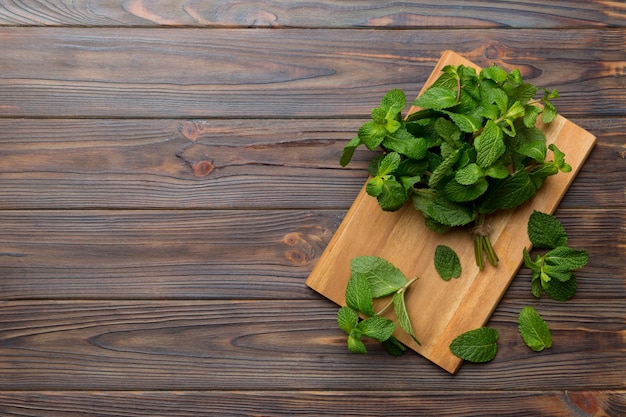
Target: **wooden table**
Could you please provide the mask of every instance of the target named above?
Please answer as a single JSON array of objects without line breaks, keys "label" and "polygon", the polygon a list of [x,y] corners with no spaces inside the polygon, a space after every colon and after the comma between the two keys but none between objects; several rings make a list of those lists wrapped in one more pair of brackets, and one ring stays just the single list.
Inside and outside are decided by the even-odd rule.
[{"label": "wooden table", "polygon": [[[133,2],[0,1],[0,416],[193,416],[208,415],[615,416],[626,415],[625,299],[626,197],[626,5],[619,1],[384,2],[372,1],[248,1]],[[589,250],[590,262],[579,274],[577,296],[566,303],[534,298],[529,291],[530,272],[522,267],[488,324],[501,334],[496,360],[482,365],[467,363],[453,376],[413,352],[394,359],[373,343],[367,356],[350,354],[336,322],[336,305],[305,286],[305,281],[364,182],[369,154],[360,153],[348,169],[337,164],[342,149],[386,91],[397,87],[414,97],[445,49],[454,50],[478,64],[520,68],[526,80],[561,91],[557,106],[565,117],[598,136],[597,144],[556,212],[568,232],[571,246]],[[527,349],[517,332],[517,314],[525,304],[537,308],[553,330],[554,347],[538,354]]]}]

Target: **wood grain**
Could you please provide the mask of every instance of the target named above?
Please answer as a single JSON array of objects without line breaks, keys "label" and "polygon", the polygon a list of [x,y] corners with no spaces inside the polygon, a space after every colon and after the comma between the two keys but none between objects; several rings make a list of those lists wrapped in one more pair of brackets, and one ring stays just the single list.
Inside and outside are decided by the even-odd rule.
[{"label": "wood grain", "polygon": [[607,390],[624,390],[623,338],[624,334],[623,300],[571,300],[567,303],[545,302],[535,306],[553,330],[553,348],[541,353],[530,351],[518,335],[516,318],[524,302],[502,303],[488,324],[498,330],[500,350],[495,360],[486,364],[465,364],[454,377],[411,351],[400,358],[390,357],[376,342],[368,345],[369,355],[355,355],[347,351],[344,333],[336,327],[336,310],[325,299],[303,301],[286,300],[235,301],[231,300],[173,301],[154,300],[138,301],[31,301],[3,302],[0,318],[0,390],[204,390],[319,390],[332,391],[355,387],[368,390],[401,391],[413,393],[423,391],[471,392],[509,390],[514,386],[516,391]]},{"label": "wood grain", "polygon": [[103,392],[99,391],[39,392],[0,392],[0,411],[5,417],[94,416],[108,415],[129,417],[166,415],[170,417],[196,417],[200,415],[252,415],[262,409],[264,416],[300,415],[305,416],[336,415],[371,416],[373,410],[383,409],[387,415],[408,415],[470,417],[482,415],[497,415],[503,417],[569,417],[573,415],[618,416],[626,413],[626,391],[553,391],[544,393],[511,391],[452,393],[447,391],[408,392],[343,390],[334,392],[322,391],[244,391],[215,392],[211,391],[167,391]]},{"label": "wood grain", "polygon": [[[472,234],[466,229],[457,229],[441,234],[429,230],[420,214],[409,203],[396,212],[383,212],[375,199],[368,195],[364,185],[339,228],[316,264],[307,281],[307,285],[338,304],[345,305],[346,285],[350,277],[350,262],[357,256],[379,256],[389,261],[409,277],[420,277],[420,281],[405,296],[410,318],[420,344],[413,341],[406,332],[398,331],[394,335],[408,346],[451,373],[456,372],[462,361],[447,348],[455,337],[484,325],[522,263],[521,250],[531,246],[526,233],[528,218],[534,210],[552,214],[595,144],[596,138],[591,134],[559,115],[550,125],[542,126],[548,143],[555,143],[567,156],[573,170],[570,174],[554,176],[545,181],[542,188],[532,200],[514,210],[496,212],[488,216],[489,237],[500,260],[498,267],[480,271],[476,265]],[[439,278],[432,262],[434,250],[439,244],[451,247],[460,257],[464,278],[447,282]],[[445,51],[425,85],[424,90],[439,78],[442,68],[448,65],[463,65],[476,68],[476,65],[452,51]]]},{"label": "wood grain", "polygon": [[[254,210],[180,211],[36,210],[32,211],[4,211],[0,213],[0,300],[41,299],[316,299],[320,296],[305,286],[305,281],[345,214],[345,210]],[[612,298],[623,299],[625,293],[624,236],[616,232],[626,226],[626,216],[622,207],[610,210],[561,210],[557,213],[567,230],[571,246],[589,250],[590,264],[578,273],[579,289],[578,296],[588,300]],[[531,301],[528,285],[531,276],[523,268],[505,296]]]},{"label": "wood grain", "polygon": [[16,2],[0,1],[0,25],[75,26],[139,26],[152,27],[175,26],[212,27],[282,27],[343,28],[380,27],[391,28],[448,26],[493,28],[498,27],[521,27],[546,28],[623,25],[626,15],[626,9],[621,3],[596,0],[589,0],[583,3],[571,0],[555,3],[541,3],[526,1],[468,4],[462,1],[452,1],[441,4],[421,0],[385,3],[366,1],[346,1],[339,3],[327,0],[312,2],[303,0],[277,1],[262,0],[258,1],[243,0],[229,1],[171,1],[164,4],[141,0],[118,2],[103,2],[75,1],[61,5],[55,2],[27,0]]},{"label": "wood grain", "polygon": [[[358,30],[345,37],[337,30],[306,30],[180,29],[164,30],[109,28],[0,28],[3,56],[0,84],[0,117],[228,118],[365,117],[391,87],[404,89],[409,97],[415,97],[444,49],[453,49],[482,67],[498,62],[508,69],[519,68],[527,81],[559,90],[563,97],[558,101],[559,111],[568,117],[623,117],[626,113],[626,100],[623,93],[624,80],[626,32],[622,30],[486,30],[414,30],[400,31]],[[590,52],[584,45],[603,45]]]},{"label": "wood grain", "polygon": [[[370,151],[358,150],[349,167],[341,168],[338,163],[343,147],[355,134],[365,119],[290,119],[216,120],[198,119],[180,120],[42,119],[0,119],[0,209],[90,209],[105,208],[128,209],[134,208],[203,209],[349,209],[367,176],[366,168],[372,156]],[[561,204],[563,208],[597,209],[626,206],[626,159],[620,156],[626,142],[626,118],[608,119],[573,119],[598,137],[598,142]]]}]

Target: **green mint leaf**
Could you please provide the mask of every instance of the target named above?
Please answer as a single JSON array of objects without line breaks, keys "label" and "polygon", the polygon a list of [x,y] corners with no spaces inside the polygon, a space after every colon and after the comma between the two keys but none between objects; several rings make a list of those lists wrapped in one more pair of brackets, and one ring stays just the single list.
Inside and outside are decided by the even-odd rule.
[{"label": "green mint leaf", "polygon": [[390,174],[394,172],[398,167],[400,163],[401,159],[400,155],[396,152],[390,152],[381,159],[378,164],[378,170],[377,175],[382,176]]},{"label": "green mint leaf", "polygon": [[483,68],[478,75],[482,79],[489,79],[494,81],[497,83],[502,83],[507,80],[508,75],[504,69],[494,64],[490,67]]},{"label": "green mint leaf", "polygon": [[371,286],[367,278],[359,274],[353,274],[348,281],[346,291],[346,304],[351,308],[368,316],[373,316],[374,314]]},{"label": "green mint leaf", "polygon": [[553,283],[557,281],[565,282],[569,280],[573,275],[570,269],[566,267],[549,265],[545,264],[542,269],[543,272],[550,276],[551,280],[550,282]]},{"label": "green mint leaf", "polygon": [[452,342],[449,347],[453,354],[460,358],[470,362],[481,363],[490,361],[494,359],[497,353],[497,341],[499,336],[497,330],[487,327],[482,327],[464,333],[456,337]]},{"label": "green mint leaf", "polygon": [[406,306],[404,296],[404,292],[400,292],[393,295],[393,303],[394,311],[396,315],[398,322],[400,326],[416,343],[420,344],[414,333],[410,319]]},{"label": "green mint leaf", "polygon": [[508,177],[509,173],[508,168],[499,161],[498,161],[485,169],[485,175],[497,179],[503,179]]},{"label": "green mint leaf", "polygon": [[451,201],[459,203],[470,202],[475,200],[487,191],[489,184],[487,180],[483,178],[474,184],[466,185],[459,184],[456,180],[452,180],[446,184],[443,190],[445,197]]},{"label": "green mint leaf", "polygon": [[446,176],[450,175],[451,171],[458,159],[460,154],[459,150],[453,150],[434,170],[431,175],[428,182],[428,186],[431,188],[436,188],[440,181],[444,179]]},{"label": "green mint leaf", "polygon": [[494,118],[494,119],[500,115],[504,114],[507,110],[509,101],[509,98],[505,92],[493,83],[484,82],[480,84],[481,100],[481,105],[486,108],[495,103],[498,112]]},{"label": "green mint leaf", "polygon": [[481,167],[485,168],[490,166],[499,159],[506,150],[506,147],[503,140],[503,130],[490,119],[486,124],[484,130],[476,138],[474,143],[477,153],[477,164]]},{"label": "green mint leaf", "polygon": [[405,129],[400,129],[394,133],[396,134],[386,136],[382,144],[387,149],[417,160],[424,158],[427,152],[427,142],[422,138],[417,138]]},{"label": "green mint leaf", "polygon": [[363,124],[358,131],[358,135],[360,142],[364,144],[369,150],[374,150],[382,143],[385,138],[387,131],[385,125],[379,124],[373,121],[370,121]]},{"label": "green mint leaf", "polygon": [[383,346],[389,354],[396,357],[400,356],[405,352],[407,348],[392,335],[390,338],[382,342]]},{"label": "green mint leaf", "polygon": [[461,146],[461,131],[455,124],[444,118],[440,117],[435,121],[434,125],[434,129],[436,133],[444,139],[444,141],[454,148],[457,148]]},{"label": "green mint leaf", "polygon": [[348,342],[348,349],[353,353],[362,354],[366,354],[367,350],[365,344],[361,341],[362,333],[360,330],[355,328],[351,332],[348,337],[347,344]]},{"label": "green mint leaf", "polygon": [[570,299],[574,296],[577,289],[577,281],[575,275],[572,273],[570,279],[566,281],[562,281],[556,280],[551,282],[549,287],[545,289],[546,294],[551,298],[557,301],[566,301]]},{"label": "green mint leaf", "polygon": [[462,270],[459,258],[455,251],[451,248],[445,245],[437,245],[434,256],[434,266],[441,278],[447,281],[453,278],[458,278],[461,274]]},{"label": "green mint leaf", "polygon": [[364,336],[367,336],[380,342],[387,340],[393,333],[396,327],[393,321],[379,316],[372,316],[360,322],[357,327],[361,331]]},{"label": "green mint leaf", "polygon": [[535,127],[529,127],[521,126],[517,128],[517,134],[518,142],[515,150],[520,154],[535,159],[538,163],[542,163],[545,161],[547,149],[545,135],[543,131]]},{"label": "green mint leaf", "polygon": [[541,351],[552,346],[552,339],[550,331],[547,324],[534,308],[527,306],[520,311],[518,318],[518,329],[520,334],[526,345],[534,351]]},{"label": "green mint leaf", "polygon": [[338,327],[348,334],[350,334],[355,327],[356,329],[359,319],[358,313],[350,307],[344,306],[339,309],[337,316]]},{"label": "green mint leaf", "polygon": [[452,120],[463,132],[470,133],[476,132],[482,128],[482,120],[474,116],[463,114],[454,113],[449,111],[444,110],[443,113],[447,114]]},{"label": "green mint leaf", "polygon": [[340,165],[343,167],[347,166],[351,160],[356,149],[362,144],[359,136],[356,136],[348,142],[345,146],[343,150],[342,156],[340,158]]},{"label": "green mint leaf", "polygon": [[548,148],[552,151],[554,156],[555,162],[557,166],[561,172],[571,172],[572,169],[570,165],[565,162],[565,154],[557,148],[555,144],[550,144]]},{"label": "green mint leaf", "polygon": [[384,178],[382,177],[377,176],[372,178],[367,182],[366,186],[366,190],[367,194],[373,197],[377,197],[380,196],[383,191]]},{"label": "green mint leaf", "polygon": [[529,104],[525,106],[525,113],[522,120],[524,125],[527,127],[535,127],[536,123],[537,117],[542,111],[542,108],[535,105]]},{"label": "green mint leaf", "polygon": [[536,194],[536,189],[535,185],[528,174],[523,169],[502,180],[494,180],[487,193],[479,209],[481,213],[490,213],[499,209],[506,209],[515,208],[531,198]]},{"label": "green mint leaf", "polygon": [[544,256],[544,261],[547,265],[560,267],[564,269],[573,270],[579,269],[586,265],[588,261],[588,254],[586,250],[577,250],[565,246],[561,246],[547,252]]},{"label": "green mint leaf", "polygon": [[387,112],[387,118],[393,118],[400,113],[406,106],[406,98],[405,94],[402,90],[398,89],[392,89],[385,95],[381,101],[381,108]]},{"label": "green mint leaf", "polygon": [[541,279],[539,279],[539,272],[533,272],[533,277],[531,281],[531,293],[538,299],[541,295],[543,288]]},{"label": "green mint leaf", "polygon": [[533,261],[527,248],[523,248],[523,258],[525,266],[530,269],[534,272],[540,272],[541,270],[541,262],[539,261]]},{"label": "green mint leaf", "polygon": [[426,109],[430,109],[439,110],[454,107],[457,103],[457,92],[445,87],[433,86],[426,90],[423,94],[418,97],[414,103],[414,105]]},{"label": "green mint leaf", "polygon": [[460,226],[468,224],[475,219],[475,214],[472,209],[460,204],[452,202],[439,196],[427,209],[427,215],[440,224],[448,226]]},{"label": "green mint leaf", "polygon": [[392,294],[401,288],[406,284],[407,280],[406,276],[397,268],[391,263],[381,257],[373,256],[359,256],[352,259],[350,267],[352,275],[357,275],[362,277],[368,281],[370,285],[370,289],[372,298],[377,298]]},{"label": "green mint leaf", "polygon": [[395,211],[401,208],[408,199],[408,195],[404,186],[394,178],[392,177],[383,181],[381,193],[377,197],[378,203],[382,210],[387,211]]},{"label": "green mint leaf", "polygon": [[484,178],[484,173],[482,168],[475,163],[471,163],[456,171],[455,175],[455,179],[459,184],[466,185],[470,185],[474,184],[480,180]]},{"label": "green mint leaf", "polygon": [[552,249],[561,246],[565,246],[567,243],[567,234],[562,224],[556,217],[549,214],[537,211],[534,211],[530,216],[528,221],[527,228],[528,237],[535,248],[547,248]]}]

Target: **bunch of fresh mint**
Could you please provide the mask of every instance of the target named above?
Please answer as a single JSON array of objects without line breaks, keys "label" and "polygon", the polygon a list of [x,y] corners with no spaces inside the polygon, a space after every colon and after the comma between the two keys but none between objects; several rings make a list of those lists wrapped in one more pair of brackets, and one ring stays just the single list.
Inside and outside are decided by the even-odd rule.
[{"label": "bunch of fresh mint", "polygon": [[574,271],[586,265],[588,261],[588,251],[574,249],[567,246],[567,235],[560,221],[554,216],[542,212],[534,211],[529,218],[527,231],[529,239],[535,248],[549,250],[538,256],[533,260],[528,250],[524,248],[523,257],[525,266],[531,269],[532,273],[531,284],[531,290],[534,296],[539,297],[543,291],[550,297],[559,301],[566,301],[573,296],[577,288],[577,283]]},{"label": "bunch of fresh mint", "polygon": [[[366,336],[381,342],[390,354],[397,356],[401,355],[406,349],[393,335],[396,328],[395,322],[382,316],[389,308],[393,306],[397,321],[402,329],[410,335],[415,342],[419,343],[414,333],[406,307],[404,295],[406,291],[418,278],[408,280],[404,274],[391,263],[382,258],[374,256],[360,256],[352,259],[350,267],[351,275],[347,284],[345,297],[347,305],[339,309],[337,316],[338,326],[348,334],[348,347],[351,352],[358,353],[367,353],[366,347],[362,339]],[[374,308],[374,298],[390,297],[389,301],[377,312]],[[361,319],[360,315],[366,318]]]},{"label": "bunch of fresh mint", "polygon": [[[544,124],[550,122],[558,115],[551,99],[559,97],[557,92],[544,89],[540,99],[535,99],[539,88],[523,81],[519,70],[507,71],[496,65],[477,72],[472,68],[461,65],[444,67],[441,76],[413,103],[422,109],[403,118],[401,113],[406,106],[406,95],[396,88],[386,94],[378,107],[371,110],[371,120],[361,126],[357,135],[344,148],[340,163],[346,167],[358,146],[363,145],[370,150],[383,150],[369,164],[368,170],[371,177],[366,186],[367,193],[376,198],[382,210],[396,211],[409,201],[423,214],[428,227],[439,232],[473,223],[474,244],[477,265],[483,269],[485,254],[492,265],[497,265],[498,260],[489,239],[484,216],[498,210],[514,208],[533,197],[546,178],[561,171],[568,172],[571,168],[564,160],[564,154],[553,144],[547,146],[544,132],[536,126],[538,116]],[[546,161],[548,148],[552,151],[553,161]]]}]

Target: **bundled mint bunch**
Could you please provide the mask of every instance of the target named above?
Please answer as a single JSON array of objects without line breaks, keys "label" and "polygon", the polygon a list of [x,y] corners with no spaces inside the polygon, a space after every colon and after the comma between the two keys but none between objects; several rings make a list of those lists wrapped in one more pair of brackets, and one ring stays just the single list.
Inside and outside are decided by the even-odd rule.
[{"label": "bundled mint bunch", "polygon": [[[358,133],[344,148],[340,163],[346,167],[359,145],[378,153],[369,164],[368,171],[371,176],[366,186],[367,193],[376,198],[382,210],[397,211],[408,201],[423,214],[428,228],[438,232],[446,232],[449,228],[471,226],[477,265],[483,270],[485,256],[494,267],[499,262],[491,244],[485,216],[498,210],[515,208],[533,197],[549,175],[572,171],[563,154],[554,144],[547,145],[545,133],[537,127],[538,118],[546,125],[555,119],[557,112],[551,100],[558,97],[558,92],[541,88],[523,81],[519,70],[506,71],[497,65],[483,69],[478,73],[472,68],[460,65],[444,67],[440,76],[413,104],[421,109],[402,118],[402,113],[407,104],[405,95],[400,89],[393,89],[384,96],[379,106],[371,111],[371,119],[360,127]],[[548,160],[548,149],[553,157]]]}]

